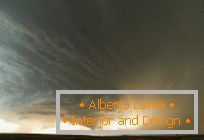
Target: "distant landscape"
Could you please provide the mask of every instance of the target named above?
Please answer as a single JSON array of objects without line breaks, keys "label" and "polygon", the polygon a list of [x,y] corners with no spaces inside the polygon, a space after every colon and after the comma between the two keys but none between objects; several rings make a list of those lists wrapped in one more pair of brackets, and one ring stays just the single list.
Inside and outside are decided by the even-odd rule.
[{"label": "distant landscape", "polygon": [[37,140],[35,139],[42,140],[40,139],[47,140],[49,139],[53,140],[78,139],[88,139],[86,140],[93,139],[98,139],[100,140],[105,139],[109,139],[113,140],[120,139],[137,140],[173,140],[171,139],[178,140],[202,140],[204,139],[204,135],[186,135],[180,136],[182,135],[172,136],[86,136],[68,135],[55,135],[37,134],[0,134],[0,139],[7,140],[14,140],[12,139],[19,140],[28,140],[26,139],[33,140]]}]

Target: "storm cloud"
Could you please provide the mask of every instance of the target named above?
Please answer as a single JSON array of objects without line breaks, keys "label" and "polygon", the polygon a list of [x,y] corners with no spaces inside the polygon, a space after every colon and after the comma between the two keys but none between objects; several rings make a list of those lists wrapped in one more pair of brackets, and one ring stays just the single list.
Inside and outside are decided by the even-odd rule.
[{"label": "storm cloud", "polygon": [[[204,72],[204,54],[203,40],[204,32],[204,20],[203,1],[190,1],[186,0],[174,1],[161,0],[151,1],[146,0],[140,1],[119,1],[109,0],[105,1],[95,0],[86,1],[78,0],[42,0],[0,0],[0,102],[1,114],[0,118],[14,122],[22,126],[20,131],[25,132],[30,131],[31,128],[23,130],[24,126],[29,119],[34,121],[37,117],[40,122],[45,122],[42,128],[54,127],[55,113],[55,91],[61,89],[69,90],[72,89],[199,89],[199,115],[204,116],[201,102],[204,98],[203,92]],[[200,124],[199,132],[204,134],[204,128]],[[201,124],[203,117],[199,117]]]}]

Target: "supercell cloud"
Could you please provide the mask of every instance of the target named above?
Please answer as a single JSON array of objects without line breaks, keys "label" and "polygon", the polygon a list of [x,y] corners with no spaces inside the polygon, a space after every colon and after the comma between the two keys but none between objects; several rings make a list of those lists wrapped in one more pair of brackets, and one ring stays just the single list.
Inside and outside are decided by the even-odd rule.
[{"label": "supercell cloud", "polygon": [[[204,99],[203,91],[204,73],[203,56],[204,49],[203,44],[204,28],[203,11],[204,1],[198,1],[192,2],[184,1],[129,1],[88,1],[46,0],[42,1],[38,0],[20,0],[16,1],[8,0],[0,0],[0,111],[0,122],[6,126],[15,126],[15,130],[8,129],[8,131],[27,132],[45,132],[54,131],[55,123],[55,90],[64,89],[70,90],[71,89],[199,89],[199,101]],[[203,116],[204,111],[200,104],[199,116]],[[200,133],[204,133],[204,126],[199,126]],[[203,118],[199,117],[201,124]],[[70,109],[69,112],[75,111]]]}]

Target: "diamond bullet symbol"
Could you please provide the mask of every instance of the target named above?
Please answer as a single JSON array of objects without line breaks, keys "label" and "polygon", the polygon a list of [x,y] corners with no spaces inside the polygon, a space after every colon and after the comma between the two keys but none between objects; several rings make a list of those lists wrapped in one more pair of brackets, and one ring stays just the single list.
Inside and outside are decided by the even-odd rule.
[{"label": "diamond bullet symbol", "polygon": [[170,108],[174,108],[175,104],[172,102],[169,104]]},{"label": "diamond bullet symbol", "polygon": [[188,118],[186,120],[187,125],[188,124],[192,121]]},{"label": "diamond bullet symbol", "polygon": [[80,105],[81,109],[82,108],[85,106],[83,102],[81,102]]},{"label": "diamond bullet symbol", "polygon": [[66,118],[64,118],[63,121],[65,124],[67,122]]}]

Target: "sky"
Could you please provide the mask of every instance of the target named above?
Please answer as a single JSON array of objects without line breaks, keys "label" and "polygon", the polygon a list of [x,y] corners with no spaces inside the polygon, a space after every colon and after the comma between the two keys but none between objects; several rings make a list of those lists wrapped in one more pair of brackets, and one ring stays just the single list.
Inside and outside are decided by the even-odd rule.
[{"label": "sky", "polygon": [[55,133],[55,91],[61,89],[65,90],[92,89],[133,89],[137,90],[142,89],[148,90],[161,89],[194,89],[199,90],[199,133],[204,133],[203,118],[204,114],[203,105],[204,96],[203,92],[204,72],[204,54],[203,40],[204,30],[204,2],[201,0],[194,1],[186,0],[157,0],[153,1],[145,0],[137,0],[139,1],[128,0],[124,1],[120,0],[91,0],[87,1],[79,0],[20,0],[16,1],[10,0],[0,0],[0,132],[39,133]]}]

